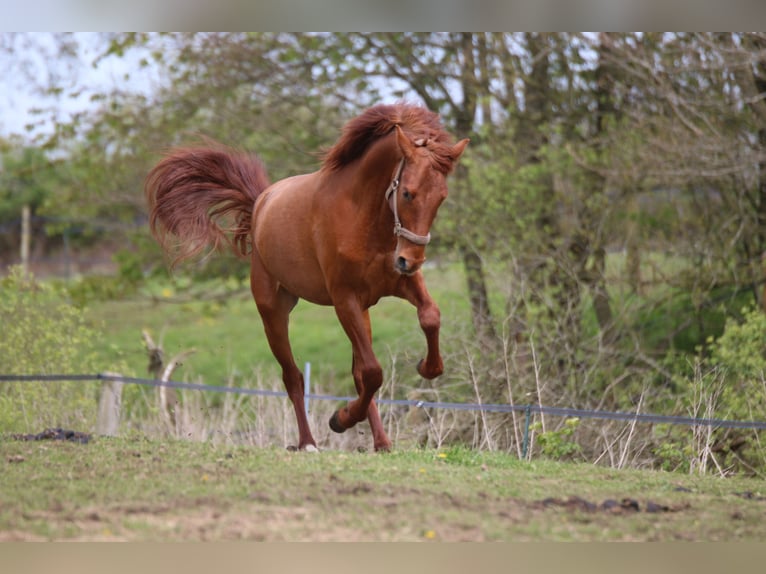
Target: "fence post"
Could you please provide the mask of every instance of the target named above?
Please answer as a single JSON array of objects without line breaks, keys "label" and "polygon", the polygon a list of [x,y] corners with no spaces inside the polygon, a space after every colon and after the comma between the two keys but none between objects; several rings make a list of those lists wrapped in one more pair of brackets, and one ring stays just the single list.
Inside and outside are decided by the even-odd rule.
[{"label": "fence post", "polygon": [[[97,434],[105,436],[117,436],[118,432],[121,415],[121,399],[123,383],[118,380],[110,379],[103,381],[100,396],[97,423]],[[118,376],[120,375],[109,374],[112,376]]]},{"label": "fence post", "polygon": [[304,369],[304,399],[306,415],[309,416],[309,400],[311,376],[311,363],[306,361]]},{"label": "fence post", "polygon": [[527,405],[525,409],[525,423],[523,439],[522,454],[522,460],[526,460],[528,451],[529,437],[529,432],[531,416],[531,405]]},{"label": "fence post", "polygon": [[31,225],[31,210],[29,204],[25,204],[22,208],[21,235],[20,250],[20,255],[22,270],[24,277],[29,277],[29,271],[30,249]]}]

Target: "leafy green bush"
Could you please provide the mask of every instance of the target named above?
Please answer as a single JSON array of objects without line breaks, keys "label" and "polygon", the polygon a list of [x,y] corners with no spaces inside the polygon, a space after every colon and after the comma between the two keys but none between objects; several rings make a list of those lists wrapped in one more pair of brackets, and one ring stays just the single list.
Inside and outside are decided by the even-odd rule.
[{"label": "leafy green bush", "polygon": [[690,461],[694,455],[690,439],[690,431],[684,427],[676,427],[668,425],[656,425],[654,431],[655,437],[655,445],[652,449],[656,468],[671,472],[689,472],[690,466]]},{"label": "leafy green bush", "polygon": [[766,374],[766,313],[757,308],[744,308],[742,312],[743,318],[740,322],[730,317],[726,322],[724,333],[710,345],[711,357],[711,362],[726,369],[729,376],[734,379],[735,386],[741,387],[755,384],[763,392],[763,381]]},{"label": "leafy green bush", "polygon": [[766,315],[759,308],[742,308],[742,319],[731,317],[727,318],[723,334],[718,339],[708,339],[707,357],[701,359],[703,368],[720,374],[724,381],[719,392],[716,416],[741,420],[761,418],[766,410]]},{"label": "leafy green bush", "polygon": [[[723,416],[740,420],[762,420],[766,411],[766,315],[760,308],[742,308],[742,320],[738,321],[733,318],[727,319],[723,334],[709,345],[710,363],[725,374],[725,382],[722,386],[719,400]],[[755,431],[731,429],[719,438],[716,447],[720,459],[732,465],[743,466],[750,471],[756,468],[763,468],[766,464],[766,457],[763,452],[758,435]]]},{"label": "leafy green bush", "polygon": [[573,436],[580,423],[580,418],[568,418],[558,430],[550,430],[542,433],[542,424],[538,421],[530,427],[533,431],[538,433],[536,440],[540,448],[542,455],[549,458],[559,460],[561,459],[570,460],[574,458],[581,452],[581,448],[579,444],[575,442]]},{"label": "leafy green bush", "polygon": [[82,308],[91,303],[119,299],[127,295],[134,290],[129,288],[119,277],[111,276],[95,276],[87,276],[75,281],[71,281],[66,284],[66,290],[72,303],[78,307]]},{"label": "leafy green bush", "polygon": [[[670,385],[683,414],[687,416],[745,421],[762,420],[766,409],[766,315],[759,308],[743,308],[739,318],[730,316],[726,319],[724,330],[719,338],[708,337],[705,347],[699,347],[697,356],[693,358],[670,352],[663,363],[671,377]],[[758,430],[718,428],[702,441],[687,429],[677,429],[672,432],[673,438],[665,437],[664,444],[660,443],[655,451],[661,466],[684,470],[696,459],[699,464],[707,457],[716,464],[706,466],[727,471],[738,470],[749,472],[762,472],[766,463]]]},{"label": "leafy green bush", "polygon": [[[24,276],[20,268],[13,268],[8,276],[0,282],[0,323],[3,327],[0,339],[0,374],[58,374],[93,373],[98,371],[92,349],[97,333],[85,323],[81,310],[70,304],[61,288],[36,282],[33,278]],[[92,426],[95,421],[98,388],[96,383],[86,382],[0,382],[0,431],[22,431],[43,426]]]}]

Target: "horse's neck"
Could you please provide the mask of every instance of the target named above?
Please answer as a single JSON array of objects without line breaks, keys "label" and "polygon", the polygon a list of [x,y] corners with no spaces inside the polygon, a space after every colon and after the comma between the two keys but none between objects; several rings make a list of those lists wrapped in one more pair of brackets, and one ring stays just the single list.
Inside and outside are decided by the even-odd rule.
[{"label": "horse's neck", "polygon": [[330,172],[321,184],[322,201],[331,204],[338,201],[350,201],[353,205],[354,217],[347,222],[358,229],[365,228],[364,233],[388,237],[393,227],[393,215],[385,200],[385,194],[400,158],[397,144],[394,136],[388,136],[372,144],[363,157],[349,165],[336,172]]},{"label": "horse's neck", "polygon": [[394,172],[401,158],[394,134],[392,134],[374,143],[361,160],[358,166],[354,167],[353,188],[352,193],[357,194],[360,204],[364,205],[375,211],[380,210],[380,206],[385,202],[385,193],[394,176]]}]

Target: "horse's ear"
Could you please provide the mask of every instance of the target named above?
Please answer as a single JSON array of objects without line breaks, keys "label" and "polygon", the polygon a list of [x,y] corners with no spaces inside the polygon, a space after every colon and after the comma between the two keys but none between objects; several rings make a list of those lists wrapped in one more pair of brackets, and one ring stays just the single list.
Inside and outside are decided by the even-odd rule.
[{"label": "horse's ear", "polygon": [[459,158],[460,158],[466,147],[470,141],[470,139],[466,138],[457,143],[452,147],[451,154],[453,158],[453,162],[457,162]]},{"label": "horse's ear", "polygon": [[411,160],[414,156],[416,147],[414,143],[407,137],[399,125],[396,125],[396,135],[397,143],[403,155],[407,160]]}]

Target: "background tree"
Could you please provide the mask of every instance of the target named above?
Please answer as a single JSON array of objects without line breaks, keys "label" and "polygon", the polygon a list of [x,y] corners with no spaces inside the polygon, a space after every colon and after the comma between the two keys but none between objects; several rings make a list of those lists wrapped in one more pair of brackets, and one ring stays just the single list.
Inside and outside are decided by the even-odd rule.
[{"label": "background tree", "polygon": [[[0,259],[14,260],[19,251],[21,238],[21,226],[22,212],[25,208],[29,210],[31,228],[29,232],[39,238],[34,247],[39,253],[54,245],[57,238],[49,237],[44,220],[37,215],[61,180],[54,164],[43,150],[34,146],[18,145],[9,140],[2,146],[0,156],[0,225],[9,232],[0,236]],[[50,227],[56,227],[54,222]]]}]

